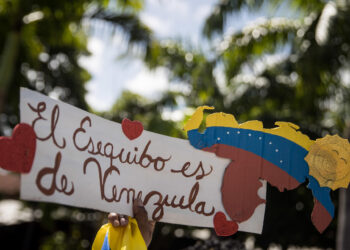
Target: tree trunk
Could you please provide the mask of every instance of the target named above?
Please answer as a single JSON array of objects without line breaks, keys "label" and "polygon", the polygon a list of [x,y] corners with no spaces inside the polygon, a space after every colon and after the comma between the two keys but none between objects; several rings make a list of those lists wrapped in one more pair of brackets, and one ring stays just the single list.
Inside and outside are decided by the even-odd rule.
[{"label": "tree trunk", "polygon": [[[336,245],[337,250],[343,250],[350,249],[350,189],[349,187],[346,189],[340,189],[339,194],[339,201],[338,222]],[[350,139],[350,125],[349,123],[347,127],[345,130],[344,137]]]},{"label": "tree trunk", "polygon": [[4,111],[5,100],[7,95],[7,92],[12,80],[14,72],[18,54],[19,46],[20,36],[18,31],[13,31],[8,34],[3,50],[1,54],[0,69],[0,114]]},{"label": "tree trunk", "polygon": [[339,204],[338,219],[337,238],[336,247],[337,245],[337,250],[341,250],[350,249],[350,190],[349,188],[347,189],[341,189],[339,193]]}]

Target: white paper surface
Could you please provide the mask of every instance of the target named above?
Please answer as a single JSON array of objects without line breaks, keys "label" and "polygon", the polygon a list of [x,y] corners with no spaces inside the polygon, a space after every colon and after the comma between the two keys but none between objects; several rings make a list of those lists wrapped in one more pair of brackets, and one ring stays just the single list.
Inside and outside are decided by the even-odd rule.
[{"label": "white paper surface", "polygon": [[[21,199],[57,203],[73,206],[95,209],[108,212],[117,212],[123,214],[132,215],[133,189],[137,195],[141,190],[143,199],[149,197],[146,207],[150,219],[156,217],[163,222],[204,227],[213,227],[213,218],[216,212],[222,211],[227,215],[221,201],[221,181],[226,167],[230,160],[216,157],[215,154],[202,151],[191,146],[188,140],[183,140],[145,131],[137,139],[129,140],[122,131],[121,124],[109,121],[33,91],[22,88],[20,108],[21,122],[32,125],[37,135],[37,145],[35,157],[31,172],[27,174],[22,174],[21,183]],[[239,224],[239,230],[257,233],[261,233],[264,219],[265,204],[261,204],[256,209],[253,215],[249,220]],[[193,177],[186,177],[181,173],[174,173],[174,170],[180,170],[187,161],[190,166],[185,173],[190,174],[194,173],[201,162],[202,166]],[[259,196],[264,199],[266,195],[266,181],[259,191]],[[204,172],[209,174],[211,166],[213,170],[210,174],[200,179],[195,179]],[[182,207],[172,207],[168,204],[180,204],[182,199]],[[110,155],[112,150],[115,160],[105,155]],[[144,154],[143,163],[138,163]],[[193,199],[189,202],[191,190]],[[128,157],[130,163],[124,163]],[[143,153],[148,144],[147,152]]]}]

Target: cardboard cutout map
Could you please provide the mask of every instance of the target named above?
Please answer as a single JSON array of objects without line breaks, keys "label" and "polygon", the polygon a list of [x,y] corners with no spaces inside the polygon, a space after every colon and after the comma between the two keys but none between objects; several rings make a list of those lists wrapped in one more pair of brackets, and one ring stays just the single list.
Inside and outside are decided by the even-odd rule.
[{"label": "cardboard cutout map", "polygon": [[[191,146],[190,141],[179,139],[144,131],[141,123],[125,120],[121,124],[109,121],[27,89],[22,88],[20,108],[21,122],[28,124],[34,129],[37,138],[34,161],[30,172],[21,176],[21,199],[59,203],[73,206],[96,209],[108,212],[114,211],[123,214],[132,215],[132,202],[134,198],[141,197],[148,212],[149,219],[172,223],[204,227],[214,227],[224,234],[227,226],[231,235],[236,229],[227,212],[227,203],[223,205],[222,201],[234,203],[236,207],[246,208],[243,204],[255,203],[249,206],[250,210],[238,222],[239,230],[257,233],[261,233],[264,219],[266,192],[266,182],[258,179],[253,190],[239,188],[240,183],[232,184],[235,190],[225,192],[225,198],[222,197],[222,185],[226,167],[231,163],[231,159],[222,158]],[[241,192],[241,196],[237,201],[235,196],[229,197],[236,192]],[[241,197],[247,197],[244,203]],[[254,193],[254,199],[250,199]]]},{"label": "cardboard cutout map", "polygon": [[322,233],[327,228],[334,216],[334,207],[330,195],[330,188],[347,187],[350,180],[350,170],[348,162],[350,162],[350,143],[336,135],[322,138],[315,141],[298,131],[299,127],[293,123],[285,122],[276,122],[277,127],[267,130],[260,121],[249,121],[239,125],[233,115],[222,113],[214,113],[207,116],[206,121],[206,130],[202,133],[198,132],[198,128],[202,121],[204,109],[214,109],[210,107],[204,106],[198,108],[185,127],[191,144],[196,148],[215,153],[218,156],[232,160],[225,172],[222,183],[222,201],[225,209],[232,221],[237,223],[247,220],[254,211],[257,206],[265,201],[255,194],[261,185],[260,181],[265,180],[280,191],[295,189],[301,184],[308,180],[308,187],[312,192],[314,199],[314,207],[311,217],[312,222],[318,231]]}]

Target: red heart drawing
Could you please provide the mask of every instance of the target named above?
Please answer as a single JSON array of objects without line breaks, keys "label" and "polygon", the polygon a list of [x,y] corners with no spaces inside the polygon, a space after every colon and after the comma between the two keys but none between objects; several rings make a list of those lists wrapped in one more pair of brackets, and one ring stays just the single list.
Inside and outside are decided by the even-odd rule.
[{"label": "red heart drawing", "polygon": [[215,231],[218,236],[229,236],[235,234],[238,230],[238,225],[236,222],[227,220],[225,214],[222,212],[217,212],[214,217],[213,224],[214,222],[214,227]]},{"label": "red heart drawing", "polygon": [[128,137],[130,141],[131,140],[138,138],[142,133],[143,131],[143,126],[141,122],[137,121],[132,121],[126,118],[125,117],[122,121],[122,129],[126,137]]},{"label": "red heart drawing", "polygon": [[30,125],[23,123],[19,123],[14,129],[11,137],[0,137],[0,167],[12,171],[22,173],[29,173],[31,169],[35,154],[36,146],[36,135],[33,129]]}]

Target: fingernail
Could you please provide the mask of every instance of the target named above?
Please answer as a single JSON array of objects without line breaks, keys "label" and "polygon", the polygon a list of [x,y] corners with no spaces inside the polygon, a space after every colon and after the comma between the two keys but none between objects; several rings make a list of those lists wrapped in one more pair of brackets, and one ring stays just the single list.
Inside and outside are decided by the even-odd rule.
[{"label": "fingernail", "polygon": [[114,227],[118,227],[119,225],[119,223],[115,220],[113,221],[112,222],[112,223]]},{"label": "fingernail", "polygon": [[125,218],[122,218],[121,217],[120,222],[123,227],[126,223],[126,222]]}]

